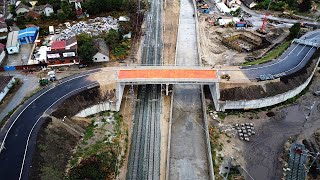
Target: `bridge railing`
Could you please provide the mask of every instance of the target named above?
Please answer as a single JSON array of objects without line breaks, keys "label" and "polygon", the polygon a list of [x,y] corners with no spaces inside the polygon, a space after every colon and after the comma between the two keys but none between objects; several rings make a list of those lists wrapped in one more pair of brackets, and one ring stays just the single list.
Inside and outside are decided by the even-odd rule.
[{"label": "bridge railing", "polygon": [[300,39],[295,39],[294,38],[293,43],[296,43],[306,45],[315,47],[319,48],[320,47],[320,43],[317,43],[306,40]]},{"label": "bridge railing", "polygon": [[123,67],[124,66],[130,67],[139,66],[164,66],[166,67],[171,66],[175,66],[180,67],[178,66],[187,67],[204,67],[199,64],[193,65],[185,65],[169,64],[142,64],[130,63],[126,64],[128,63],[124,63],[119,65]]}]

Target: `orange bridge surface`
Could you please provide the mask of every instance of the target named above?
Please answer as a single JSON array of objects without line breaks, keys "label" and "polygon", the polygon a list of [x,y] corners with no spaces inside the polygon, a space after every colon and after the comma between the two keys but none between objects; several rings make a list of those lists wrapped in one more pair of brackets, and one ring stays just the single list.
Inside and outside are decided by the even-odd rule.
[{"label": "orange bridge surface", "polygon": [[216,79],[216,74],[215,70],[192,70],[174,69],[170,70],[160,69],[161,70],[157,69],[153,70],[152,69],[148,70],[120,70],[119,72],[118,79],[149,79],[147,78],[154,79],[160,79],[162,78],[167,79],[180,79],[178,78],[185,79],[189,79],[187,78],[194,79]]}]

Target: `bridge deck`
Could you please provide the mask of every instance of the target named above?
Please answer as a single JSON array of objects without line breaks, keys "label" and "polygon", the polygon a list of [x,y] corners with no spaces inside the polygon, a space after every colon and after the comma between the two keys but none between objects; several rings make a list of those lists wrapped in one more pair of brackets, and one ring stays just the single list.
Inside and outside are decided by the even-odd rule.
[{"label": "bridge deck", "polygon": [[157,69],[151,70],[153,69],[150,69],[146,70],[120,70],[119,73],[118,78],[119,80],[132,79],[204,79],[208,80],[210,79],[214,80],[217,78],[215,70],[200,70],[180,69],[170,69],[172,70],[164,69]]}]

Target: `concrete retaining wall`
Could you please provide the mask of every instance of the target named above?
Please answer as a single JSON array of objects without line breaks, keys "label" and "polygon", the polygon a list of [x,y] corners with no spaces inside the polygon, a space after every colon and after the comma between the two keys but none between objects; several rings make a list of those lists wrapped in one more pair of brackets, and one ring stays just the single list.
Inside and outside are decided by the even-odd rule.
[{"label": "concrete retaining wall", "polygon": [[120,83],[117,84],[116,93],[117,95],[116,100],[116,104],[115,111],[119,111],[121,106],[122,99],[124,91],[125,85],[121,85]]},{"label": "concrete retaining wall", "polygon": [[218,104],[220,104],[216,107],[218,111],[223,111],[227,109],[253,109],[266,107],[281,103],[291,98],[292,98],[302,92],[307,86],[310,82],[318,66],[320,58],[319,58],[313,71],[309,78],[302,84],[299,86],[291,90],[281,94],[279,94],[275,96],[254,100],[250,100],[230,101],[219,101]]},{"label": "concrete retaining wall", "polygon": [[109,101],[105,102],[95,105],[94,105],[79,112],[76,116],[79,117],[85,117],[105,111],[119,111],[120,109],[122,98],[125,86],[120,84],[119,83],[116,90],[117,98],[117,99],[115,103]]},{"label": "concrete retaining wall", "polygon": [[197,46],[198,58],[198,62],[201,66],[202,65],[200,51],[200,41],[199,32],[198,19],[197,6],[195,0],[192,0],[194,8],[195,21],[196,31]]},{"label": "concrete retaining wall", "polygon": [[74,116],[81,117],[85,117],[96,114],[100,112],[107,111],[109,111],[113,109],[113,110],[115,109],[111,108],[111,103],[109,102],[105,102],[97,105],[92,106],[81,111],[76,115]]},{"label": "concrete retaining wall", "polygon": [[212,159],[211,148],[210,137],[208,127],[207,110],[205,99],[205,95],[203,89],[203,85],[201,88],[201,98],[202,102],[203,116],[204,126],[206,137],[207,150],[207,154],[209,165],[209,176],[211,180],[214,180],[214,178],[213,164]]},{"label": "concrete retaining wall", "polygon": [[214,103],[215,109],[220,109],[220,105],[219,102],[220,96],[219,83],[215,83],[214,85],[209,85],[209,87],[212,97]]}]

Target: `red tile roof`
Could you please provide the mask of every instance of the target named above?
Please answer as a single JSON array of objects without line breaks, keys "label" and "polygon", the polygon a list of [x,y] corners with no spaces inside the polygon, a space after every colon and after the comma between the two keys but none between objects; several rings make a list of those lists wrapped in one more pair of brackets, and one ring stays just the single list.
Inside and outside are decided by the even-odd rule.
[{"label": "red tile roof", "polygon": [[62,41],[56,41],[52,42],[51,46],[51,50],[65,50],[66,46],[66,41],[64,40]]}]

